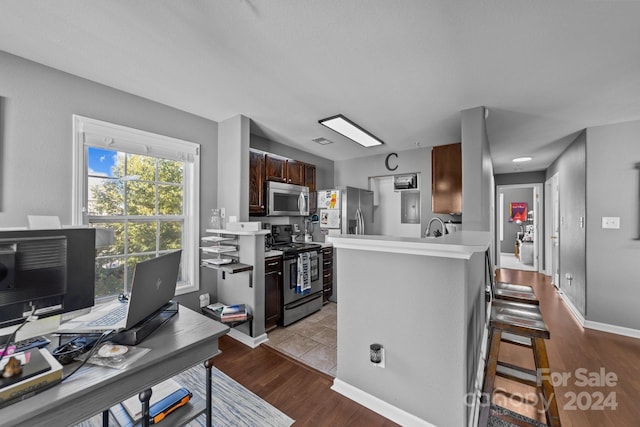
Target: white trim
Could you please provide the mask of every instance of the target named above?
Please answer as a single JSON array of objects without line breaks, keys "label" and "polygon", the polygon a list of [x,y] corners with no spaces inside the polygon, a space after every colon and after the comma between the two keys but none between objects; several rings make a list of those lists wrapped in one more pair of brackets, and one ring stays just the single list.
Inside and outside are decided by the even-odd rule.
[{"label": "white trim", "polygon": [[565,293],[558,289],[558,293],[569,308],[575,320],[583,327],[589,329],[635,338],[640,338],[640,330],[626,327],[587,320],[584,317],[577,309]]},{"label": "white trim", "polygon": [[640,338],[640,330],[619,326],[586,320],[584,321],[584,327],[591,329],[610,333],[635,338]]},{"label": "white trim", "polygon": [[106,122],[81,116],[74,115],[74,132],[81,136],[83,144],[107,149],[124,151],[139,154],[149,154],[155,157],[161,157],[184,161],[193,161],[193,157],[199,155],[199,144],[158,134]]},{"label": "white trim", "polygon": [[268,341],[268,335],[265,333],[257,337],[251,337],[233,328],[231,328],[228,333],[228,335],[243,344],[248,346],[252,348],[257,348],[259,345]]},{"label": "white trim", "polygon": [[199,290],[200,271],[199,266],[200,190],[200,145],[195,143],[102,121],[73,114],[72,191],[72,225],[88,225],[87,187],[88,181],[86,170],[87,166],[86,147],[95,147],[153,156],[183,162],[184,166],[184,181],[183,186],[185,196],[183,202],[183,248],[188,250],[183,251],[182,267],[188,282],[181,281],[176,290],[176,296]]},{"label": "white trim", "polygon": [[[504,200],[500,200],[501,191],[508,189],[519,189],[517,188],[531,189],[532,191],[534,218],[535,241],[534,250],[534,269],[538,272],[542,272],[543,260],[544,254],[542,250],[542,244],[544,237],[543,227],[540,225],[544,226],[544,215],[540,215],[540,210],[543,209],[543,201],[540,197],[543,193],[543,183],[526,183],[524,184],[518,184],[496,185],[496,203],[500,203]],[[496,251],[496,263],[499,267],[499,257],[500,251]],[[502,225],[503,218],[501,216],[500,220]],[[535,196],[537,192],[538,197]]]},{"label": "white trim", "polygon": [[573,303],[568,297],[561,289],[557,289],[557,292],[568,307],[574,318],[581,326],[585,327],[585,319],[584,317]]},{"label": "white trim", "polygon": [[402,426],[436,427],[436,426],[386,402],[351,385],[341,380],[336,378],[333,382],[331,389],[354,401]]},{"label": "white trim", "polygon": [[416,238],[378,235],[348,235],[328,236],[327,242],[331,242],[335,248],[352,249],[367,251],[381,252],[460,259],[470,259],[473,254],[486,251],[489,246],[490,238],[490,232],[468,231],[462,231],[436,238]]}]

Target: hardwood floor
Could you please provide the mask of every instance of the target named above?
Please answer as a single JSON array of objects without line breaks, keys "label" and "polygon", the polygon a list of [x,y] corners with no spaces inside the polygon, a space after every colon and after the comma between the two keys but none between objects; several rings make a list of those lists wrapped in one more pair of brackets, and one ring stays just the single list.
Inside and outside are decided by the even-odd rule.
[{"label": "hardwood floor", "polygon": [[[562,426],[639,426],[640,416],[640,340],[582,328],[575,320],[547,277],[538,273],[504,269],[497,272],[498,280],[531,285],[538,296],[545,321],[551,333],[547,349],[553,376],[570,375],[564,383],[555,386]],[[294,426],[395,426],[392,422],[331,390],[333,378],[287,358],[265,346],[251,349],[228,337],[220,339],[221,355],[216,358],[216,366],[228,375],[297,421]],[[499,378],[496,382],[496,387],[503,387],[505,391],[494,395],[494,401],[521,414],[543,421],[544,417],[533,404],[535,391],[531,388]],[[529,362],[533,367],[533,359],[523,348],[503,346],[500,357],[519,363]],[[615,386],[583,386],[583,379],[594,375],[601,379],[608,374],[616,376]],[[618,403],[614,410],[602,399],[603,409],[599,411],[593,407],[600,399],[600,392],[603,398],[611,396]]]},{"label": "hardwood floor", "polygon": [[[631,338],[583,328],[576,321],[550,281],[549,277],[533,272],[502,269],[497,272],[497,280],[533,286],[539,300],[544,319],[551,334],[547,347],[552,377],[556,381],[555,388],[562,426],[639,426],[640,420],[640,339]],[[532,418],[544,421],[544,416],[531,405],[522,402],[522,397],[533,403],[534,389],[502,379],[496,386],[505,388],[506,392],[494,394],[494,402]],[[533,368],[533,361],[528,351],[514,346],[502,346],[500,355],[501,359],[522,363],[529,362]],[[602,385],[608,377],[609,385]]]},{"label": "hardwood floor", "polygon": [[295,420],[295,426],[367,426],[389,427],[398,425],[337,393],[330,389],[333,382],[333,377],[312,369],[284,356],[264,345],[254,349],[248,347],[225,335],[219,342],[222,354],[215,358],[215,366],[241,384]]}]

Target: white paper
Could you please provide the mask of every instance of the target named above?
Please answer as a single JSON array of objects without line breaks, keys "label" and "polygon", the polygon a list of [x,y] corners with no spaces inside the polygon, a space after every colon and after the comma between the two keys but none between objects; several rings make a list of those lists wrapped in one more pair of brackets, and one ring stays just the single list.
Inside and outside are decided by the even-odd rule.
[{"label": "white paper", "polygon": [[320,228],[340,228],[340,214],[339,210],[323,209],[320,212]]},{"label": "white paper", "polygon": [[[165,398],[174,392],[180,389],[181,387],[179,383],[172,379],[169,379],[152,387],[152,393],[150,401],[150,407],[154,404]],[[125,408],[134,421],[141,419],[142,415],[142,405],[138,395],[134,395],[123,402],[122,403]]]},{"label": "white paper", "polygon": [[339,209],[340,204],[340,192],[337,190],[326,190],[322,191],[318,191],[317,204],[317,209]]}]

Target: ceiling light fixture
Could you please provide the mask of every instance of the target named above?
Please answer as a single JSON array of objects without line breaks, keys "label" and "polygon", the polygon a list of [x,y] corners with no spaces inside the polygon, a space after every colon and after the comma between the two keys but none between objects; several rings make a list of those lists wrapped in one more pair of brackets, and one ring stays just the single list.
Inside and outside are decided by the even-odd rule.
[{"label": "ceiling light fixture", "polygon": [[327,145],[333,143],[333,141],[327,139],[322,137],[316,137],[318,138],[313,138],[312,141],[317,143],[321,145]]},{"label": "ceiling light fixture", "polygon": [[521,157],[515,158],[511,161],[515,163],[520,163],[527,162],[532,160],[532,157],[530,156],[523,156],[525,157]]},{"label": "ceiling light fixture", "polygon": [[319,123],[327,127],[361,145],[368,148],[369,147],[375,146],[383,144],[383,142],[372,134],[340,114],[320,120]]}]

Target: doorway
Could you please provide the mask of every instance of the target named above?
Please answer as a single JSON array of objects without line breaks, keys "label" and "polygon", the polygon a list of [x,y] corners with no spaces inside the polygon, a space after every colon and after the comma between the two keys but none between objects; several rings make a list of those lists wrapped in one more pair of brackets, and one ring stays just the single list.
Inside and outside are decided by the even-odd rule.
[{"label": "doorway", "polygon": [[[496,260],[499,268],[505,268],[535,271],[541,271],[543,267],[543,236],[540,225],[544,220],[541,197],[542,193],[542,184],[537,183],[530,184],[500,185],[496,186],[496,203],[498,210],[496,229]],[[515,209],[519,209],[524,217],[517,215]]]},{"label": "doorway", "polygon": [[559,175],[557,172],[545,182],[545,217],[547,220],[545,224],[545,259],[548,260],[545,264],[544,274],[550,276],[554,285],[559,288],[559,261],[560,239],[559,189]]}]

